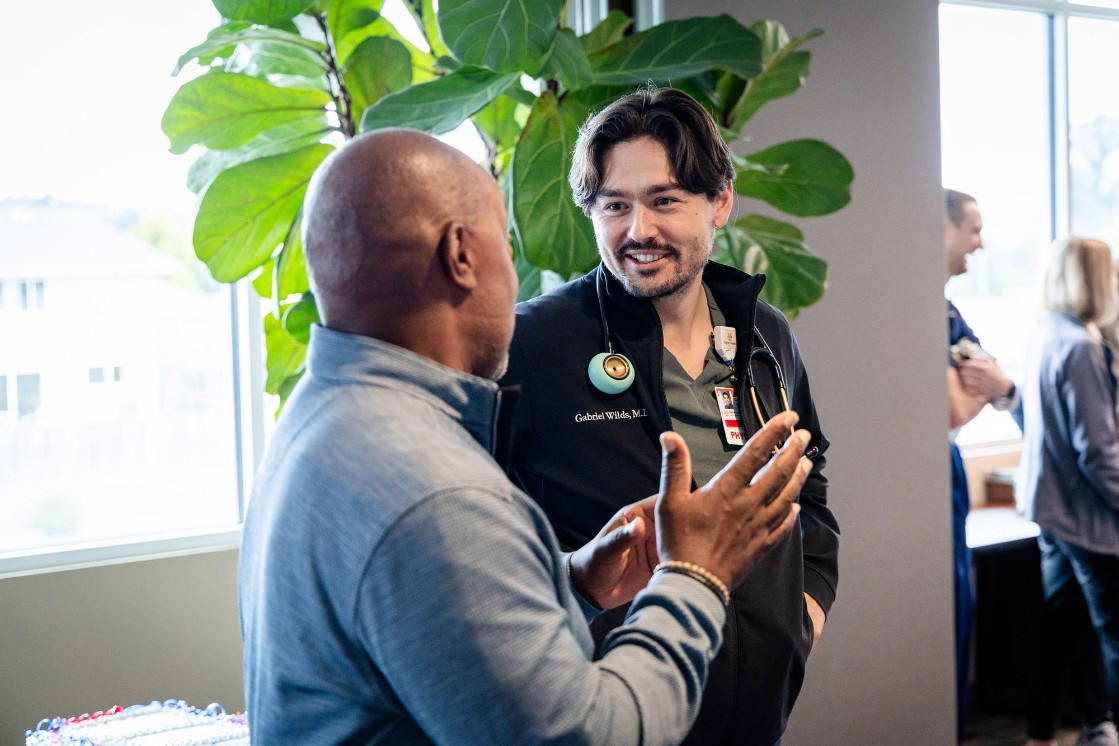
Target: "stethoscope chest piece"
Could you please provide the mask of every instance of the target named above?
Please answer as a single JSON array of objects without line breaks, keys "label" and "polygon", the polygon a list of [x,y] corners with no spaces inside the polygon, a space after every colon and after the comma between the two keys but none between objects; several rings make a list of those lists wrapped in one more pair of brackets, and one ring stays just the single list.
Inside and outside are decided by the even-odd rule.
[{"label": "stethoscope chest piece", "polygon": [[625,356],[609,351],[596,354],[588,364],[588,376],[593,386],[598,390],[607,394],[618,394],[627,390],[633,382],[634,376],[633,366]]}]

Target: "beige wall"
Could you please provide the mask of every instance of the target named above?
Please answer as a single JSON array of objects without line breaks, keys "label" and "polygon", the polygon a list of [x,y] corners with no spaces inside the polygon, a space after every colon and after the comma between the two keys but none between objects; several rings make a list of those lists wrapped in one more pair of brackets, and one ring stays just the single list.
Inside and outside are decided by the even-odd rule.
[{"label": "beige wall", "polygon": [[241,679],[241,651],[236,600],[236,551],[224,551],[176,558],[137,562],[0,580],[0,744],[15,743],[43,717],[70,716],[109,708],[178,697],[199,708],[218,701],[231,712],[244,709]]},{"label": "beige wall", "polygon": [[748,24],[767,17],[782,21],[794,36],[818,26],[827,33],[810,43],[814,63],[806,88],[789,98],[766,105],[748,130],[756,149],[796,136],[824,138],[851,158],[856,174],[853,203],[835,216],[794,221],[805,230],[810,247],[830,262],[830,285],[824,300],[795,321],[824,427],[834,444],[828,454],[831,499],[843,531],[839,596],[818,649],[810,661],[807,680],[783,746],[886,744],[950,744],[955,742],[949,479],[946,436],[946,398],[943,369],[946,327],[943,294],[939,136],[937,4],[934,0],[837,2],[833,0],[666,0],[667,18],[728,12]]}]

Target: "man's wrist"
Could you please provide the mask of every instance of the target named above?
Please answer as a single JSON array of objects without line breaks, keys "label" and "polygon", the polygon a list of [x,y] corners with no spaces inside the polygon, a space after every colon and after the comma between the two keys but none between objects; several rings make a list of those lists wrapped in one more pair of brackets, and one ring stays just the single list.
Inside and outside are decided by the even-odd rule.
[{"label": "man's wrist", "polygon": [[596,612],[602,612],[603,608],[596,603],[584,590],[580,588],[575,576],[572,566],[572,562],[575,552],[569,552],[564,557],[564,564],[566,573],[571,587],[577,597],[589,607]]},{"label": "man's wrist", "polygon": [[1012,381],[1007,391],[1004,395],[997,397],[991,401],[992,406],[997,410],[1002,411],[1009,409],[1015,404],[1018,394],[1016,384]]}]

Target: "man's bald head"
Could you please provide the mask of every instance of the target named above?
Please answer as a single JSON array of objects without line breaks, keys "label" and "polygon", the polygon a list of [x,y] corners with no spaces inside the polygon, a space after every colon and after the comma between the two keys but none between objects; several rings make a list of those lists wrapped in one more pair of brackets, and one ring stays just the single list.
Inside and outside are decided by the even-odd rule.
[{"label": "man's bald head", "polygon": [[507,234],[507,220],[502,193],[491,176],[461,152],[425,134],[410,130],[381,130],[353,139],[325,161],[313,177],[304,205],[303,226],[304,249],[313,290],[323,324],[335,330],[382,339],[455,368],[481,376],[497,377],[504,368],[512,332],[517,281]]},{"label": "man's bald head", "polygon": [[478,210],[487,180],[491,189],[495,188],[488,174],[461,152],[421,132],[400,129],[378,131],[354,138],[322,164],[312,180],[305,204],[303,222],[304,248],[314,294],[326,325],[341,320],[344,327],[352,324],[344,319],[389,311],[402,311],[433,299],[423,292],[442,233],[450,222],[469,219]]}]

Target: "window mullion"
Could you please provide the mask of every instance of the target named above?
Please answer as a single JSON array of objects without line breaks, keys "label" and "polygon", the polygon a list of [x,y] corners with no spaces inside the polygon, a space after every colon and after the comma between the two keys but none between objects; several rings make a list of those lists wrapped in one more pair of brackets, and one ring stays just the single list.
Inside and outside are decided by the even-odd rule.
[{"label": "window mullion", "polygon": [[1051,239],[1070,234],[1070,169],[1068,57],[1068,14],[1060,12],[1050,16],[1049,51],[1050,89],[1051,175]]},{"label": "window mullion", "polygon": [[941,4],[945,4],[1008,10],[1027,11],[1038,12],[1057,17],[1062,16],[1080,16],[1094,18],[1119,20],[1119,8],[1093,5],[1082,3],[1070,3],[1063,0],[942,0]]}]

